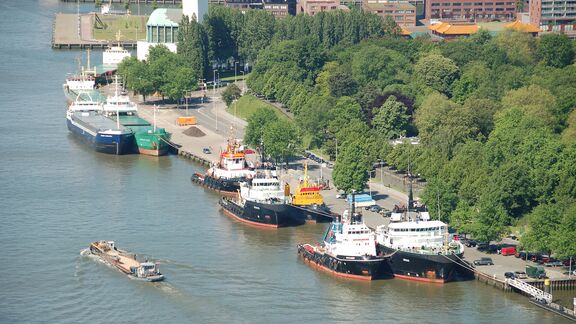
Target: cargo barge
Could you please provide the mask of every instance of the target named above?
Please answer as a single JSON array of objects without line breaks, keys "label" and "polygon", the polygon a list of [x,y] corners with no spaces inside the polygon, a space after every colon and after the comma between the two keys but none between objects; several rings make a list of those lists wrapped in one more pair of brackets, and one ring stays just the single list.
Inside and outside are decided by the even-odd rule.
[{"label": "cargo barge", "polygon": [[126,251],[121,250],[116,247],[114,241],[98,241],[91,243],[89,249],[90,253],[98,257],[106,263],[126,274],[132,279],[152,282],[161,281],[165,279],[164,275],[160,273],[158,265],[159,264],[146,261],[144,262],[139,262],[136,258],[135,254],[131,254]]}]

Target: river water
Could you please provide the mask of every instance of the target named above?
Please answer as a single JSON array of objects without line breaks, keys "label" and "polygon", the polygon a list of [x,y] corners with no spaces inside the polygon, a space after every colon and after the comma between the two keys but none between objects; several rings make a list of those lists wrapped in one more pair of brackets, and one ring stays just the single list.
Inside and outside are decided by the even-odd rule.
[{"label": "river water", "polygon": [[[0,269],[0,322],[214,322],[324,322],[341,321],[364,322],[530,322],[557,323],[563,320],[531,305],[525,297],[500,291],[474,281],[453,283],[442,286],[394,280],[365,283],[340,280],[315,271],[296,258],[296,243],[319,240],[326,225],[312,225],[274,230],[252,228],[229,219],[218,210],[218,196],[191,184],[188,178],[199,166],[179,157],[114,156],[95,153],[67,133],[65,122],[65,100],[61,86],[67,72],[75,72],[80,51],[52,50],[50,44],[53,15],[60,11],[75,12],[76,5],[50,1],[5,1],[0,1],[0,70],[1,108],[0,141]],[[168,280],[153,284],[129,280],[126,276],[80,253],[90,242],[101,239],[116,240],[118,246],[159,262]],[[81,11],[91,10],[92,6],[82,4]]]}]

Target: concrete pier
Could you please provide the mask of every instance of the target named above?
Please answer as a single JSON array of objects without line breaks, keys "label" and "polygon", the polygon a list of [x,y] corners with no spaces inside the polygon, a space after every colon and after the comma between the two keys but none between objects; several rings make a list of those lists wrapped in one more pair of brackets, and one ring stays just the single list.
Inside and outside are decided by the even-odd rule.
[{"label": "concrete pier", "polygon": [[[112,42],[107,40],[98,40],[94,38],[93,34],[94,18],[94,14],[84,14],[79,16],[76,14],[66,14],[60,13],[55,15],[53,27],[52,48],[57,49],[73,49],[96,48],[106,49]],[[127,49],[132,49],[136,48],[137,40],[121,40],[120,42],[123,47]],[[119,42],[115,41],[113,42],[116,44]]]}]

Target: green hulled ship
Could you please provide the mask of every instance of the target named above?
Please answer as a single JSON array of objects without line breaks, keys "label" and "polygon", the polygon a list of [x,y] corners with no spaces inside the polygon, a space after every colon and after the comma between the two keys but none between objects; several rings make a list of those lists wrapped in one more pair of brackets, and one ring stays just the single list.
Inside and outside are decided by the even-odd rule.
[{"label": "green hulled ship", "polygon": [[163,128],[155,127],[145,120],[135,115],[130,116],[128,115],[120,115],[120,123],[125,126],[133,130],[138,152],[141,154],[157,156],[166,155],[169,151],[171,147],[170,144],[170,134]]}]

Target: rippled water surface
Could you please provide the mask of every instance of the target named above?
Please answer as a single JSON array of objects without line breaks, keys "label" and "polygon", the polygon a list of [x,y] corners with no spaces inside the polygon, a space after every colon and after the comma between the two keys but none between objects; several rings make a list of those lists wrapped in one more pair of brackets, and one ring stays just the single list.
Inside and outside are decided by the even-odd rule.
[{"label": "rippled water surface", "polygon": [[[239,224],[219,212],[216,195],[192,185],[188,177],[200,167],[176,156],[157,158],[136,155],[119,157],[95,153],[68,134],[65,124],[65,101],[61,86],[66,74],[75,71],[81,51],[55,51],[50,48],[53,15],[59,11],[75,12],[76,5],[50,1],[4,1],[0,2],[0,89],[2,96],[0,103],[0,268],[0,322],[162,322],[330,322],[335,321],[368,322],[533,322],[556,323],[563,320],[540,311],[521,296],[505,293],[476,282],[453,283],[441,286],[393,280],[367,283],[343,281],[315,271],[296,258],[296,243],[319,240],[325,225],[314,225],[276,230],[262,230]],[[168,281],[153,284],[131,280],[114,269],[80,253],[92,240],[114,239],[120,247],[160,262]],[[89,11],[93,5],[81,4],[81,11]],[[91,57],[98,63],[100,53],[95,51]]]}]

